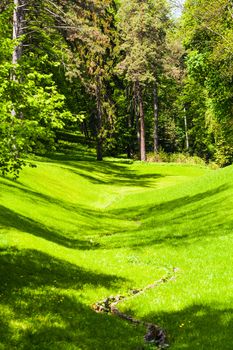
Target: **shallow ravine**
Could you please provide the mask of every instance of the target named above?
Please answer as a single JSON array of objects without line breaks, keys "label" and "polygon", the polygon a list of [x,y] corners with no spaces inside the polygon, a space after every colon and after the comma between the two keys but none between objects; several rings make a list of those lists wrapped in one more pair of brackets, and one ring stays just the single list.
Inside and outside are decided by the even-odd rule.
[{"label": "shallow ravine", "polygon": [[[193,166],[128,163],[105,161],[102,165],[96,162],[52,163],[39,163],[36,169],[26,169],[17,183],[1,178],[0,242],[1,282],[0,292],[2,296],[0,322],[6,330],[0,342],[4,348],[9,343],[9,349],[26,349],[30,343],[31,349],[66,349],[99,350],[134,350],[143,346],[144,328],[137,329],[107,315],[94,315],[90,305],[110,295],[127,294],[129,290],[141,288],[161,278],[168,269],[179,268],[179,276],[176,280],[140,295],[132,301],[125,301],[119,307],[121,311],[147,322],[158,324],[168,333],[171,350],[186,348],[191,350],[208,349],[219,350],[220,339],[215,339],[214,332],[218,334],[218,327],[225,335],[225,349],[231,349],[229,345],[232,339],[229,329],[232,318],[231,298],[232,226],[233,215],[232,190],[232,167],[214,172],[208,169]],[[205,337],[205,322],[211,324],[210,337]],[[211,314],[217,319],[217,326],[213,324]],[[223,310],[221,319],[219,310]],[[47,328],[49,337],[45,336]]]}]

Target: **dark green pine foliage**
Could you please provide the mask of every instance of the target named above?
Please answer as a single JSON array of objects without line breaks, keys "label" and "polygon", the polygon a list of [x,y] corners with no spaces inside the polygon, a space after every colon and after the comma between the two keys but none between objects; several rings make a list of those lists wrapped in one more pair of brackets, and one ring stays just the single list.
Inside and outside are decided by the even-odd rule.
[{"label": "dark green pine foliage", "polygon": [[69,44],[69,61],[67,67],[66,76],[70,79],[71,83],[81,83],[89,97],[89,103],[93,108],[88,117],[86,107],[83,112],[86,118],[84,125],[84,131],[88,132],[87,125],[91,126],[91,133],[95,138],[96,143],[97,159],[102,160],[104,146],[112,140],[114,132],[114,119],[115,113],[111,95],[112,94],[111,81],[114,61],[113,56],[113,50],[115,43],[115,27],[114,23],[115,9],[114,1],[110,0],[104,1],[96,1],[90,2],[83,6],[76,4],[70,6],[66,14],[67,25],[60,26],[63,34]]},{"label": "dark green pine foliage", "polygon": [[154,151],[158,152],[158,87],[159,77],[163,63],[163,59],[165,51],[165,43],[166,27],[169,21],[168,16],[168,8],[165,1],[155,1],[151,0],[147,1],[131,0],[121,4],[118,14],[118,26],[121,38],[120,52],[123,56],[117,67],[119,73],[123,73],[126,80],[131,87],[134,112],[134,119],[138,126],[137,131],[139,143],[140,157],[141,160],[146,160],[146,156],[145,101],[144,92],[149,85],[152,92],[154,109],[153,113],[154,121]]}]

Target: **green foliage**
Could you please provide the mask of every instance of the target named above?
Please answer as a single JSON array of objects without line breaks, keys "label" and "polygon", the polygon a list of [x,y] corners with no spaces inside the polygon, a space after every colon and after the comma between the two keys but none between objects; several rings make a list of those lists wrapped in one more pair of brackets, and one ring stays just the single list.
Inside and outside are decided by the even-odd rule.
[{"label": "green foliage", "polygon": [[164,42],[166,27],[169,23],[168,18],[168,10],[165,1],[146,1],[130,0],[132,1],[122,2],[118,15],[118,24],[122,40],[121,48],[120,49],[124,54],[123,60],[118,65],[117,70],[124,73],[127,81],[131,82],[150,83],[155,81],[159,70],[164,52]]},{"label": "green foliage", "polygon": [[[198,155],[206,161],[213,161],[222,166],[230,164],[233,160],[232,100],[233,96],[232,78],[233,74],[232,53],[233,32],[232,19],[232,8],[230,0],[189,0],[185,1],[184,11],[180,20],[173,21],[168,3],[164,0],[131,1],[93,0],[84,2],[62,1],[44,1],[24,0],[20,17],[23,23],[17,40],[12,41],[12,25],[13,3],[5,0],[0,3],[0,114],[1,118],[0,135],[2,172],[6,173],[15,167],[21,169],[24,157],[31,153],[44,153],[55,148],[55,138],[58,142],[58,129],[81,130],[85,135],[87,143],[95,141],[105,155],[127,154],[128,157],[137,157],[139,146],[139,124],[142,119],[139,115],[139,94],[143,103],[147,151],[152,151],[154,142],[154,89],[156,85],[158,101],[158,138],[160,146],[168,153],[188,151],[190,155]],[[23,49],[16,67],[12,67],[12,53],[19,46]],[[187,148],[187,137],[190,144]]]},{"label": "green foliage", "polygon": [[206,164],[203,159],[197,156],[190,156],[189,154],[181,153],[167,153],[162,150],[158,150],[160,151],[156,154],[152,153],[148,153],[148,157],[147,158],[148,162],[156,162],[173,163],[177,163],[195,165],[200,165],[205,166]]},{"label": "green foliage", "polygon": [[[233,96],[232,83],[232,60],[231,55],[233,28],[231,5],[228,0],[212,1],[201,0],[203,1],[186,1],[185,10],[183,17],[184,43],[187,49],[187,57],[186,61],[188,78],[193,79],[196,84],[201,86],[204,106],[202,102],[200,117],[194,119],[196,127],[200,126],[199,121],[206,120],[206,126],[207,134],[212,134],[212,141],[205,137],[197,138],[202,139],[201,143],[206,145],[204,153],[209,157],[216,160],[221,166],[229,164],[232,160],[233,152],[232,135],[232,100]],[[211,148],[211,153],[206,150]]]},{"label": "green foliage", "polygon": [[[48,75],[37,72],[29,68],[30,73],[24,74],[20,67],[13,67],[4,63],[1,67],[0,82],[0,115],[2,120],[0,130],[1,140],[0,144],[1,156],[1,170],[4,175],[8,171],[18,175],[19,171],[25,163],[22,159],[27,153],[34,152],[39,153],[52,145],[55,136],[54,131],[63,127],[66,120],[75,120],[70,112],[64,109],[64,103],[65,97],[59,93],[52,79],[52,74]],[[14,80],[8,80],[9,72],[14,70]]]},{"label": "green foliage", "polygon": [[[27,5],[28,12],[24,19],[25,23],[29,23],[28,27],[34,35],[33,39],[34,45],[29,41],[33,38],[27,32],[16,40],[11,40],[11,33],[12,29],[8,19],[12,17],[13,7],[11,6],[6,7],[0,14],[0,34],[4,35],[0,45],[0,115],[1,119],[0,134],[0,170],[4,175],[8,172],[13,173],[14,177],[18,177],[20,171],[25,164],[24,158],[27,153],[40,153],[54,146],[55,131],[64,127],[67,121],[75,122],[77,119],[66,107],[64,95],[58,91],[58,87],[54,81],[54,75],[52,69],[58,66],[57,61],[51,60],[51,54],[56,50],[51,48],[50,53],[41,53],[40,48],[45,47],[51,37],[55,38],[54,32],[50,35],[43,35],[45,31],[37,26],[32,27],[31,23],[33,12],[29,4],[24,3],[23,8]],[[13,65],[11,62],[12,53],[19,44],[30,48],[24,49],[22,57],[18,59],[17,65]],[[36,39],[41,39],[40,47],[36,48]],[[59,51],[57,51],[57,58],[59,55]]]}]

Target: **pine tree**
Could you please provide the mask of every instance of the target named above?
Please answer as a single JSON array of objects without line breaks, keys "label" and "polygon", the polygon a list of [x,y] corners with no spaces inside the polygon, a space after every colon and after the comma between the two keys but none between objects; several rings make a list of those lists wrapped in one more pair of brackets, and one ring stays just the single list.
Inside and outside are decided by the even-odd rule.
[{"label": "pine tree", "polygon": [[168,9],[165,1],[143,0],[132,0],[122,3],[118,14],[119,20],[119,28],[122,39],[121,49],[124,53],[124,58],[118,65],[118,71],[124,73],[125,79],[133,86],[134,99],[136,102],[135,114],[139,110],[140,160],[146,160],[145,118],[145,114],[143,100],[143,91],[146,85],[151,85],[154,93],[154,139],[154,147],[155,153],[158,149],[158,110],[157,77],[161,68],[164,51],[165,27],[168,22]]}]

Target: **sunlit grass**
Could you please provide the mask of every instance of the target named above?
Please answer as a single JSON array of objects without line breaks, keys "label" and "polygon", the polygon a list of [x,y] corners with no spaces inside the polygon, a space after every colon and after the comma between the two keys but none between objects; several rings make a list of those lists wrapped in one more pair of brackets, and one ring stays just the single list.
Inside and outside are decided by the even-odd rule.
[{"label": "sunlit grass", "polygon": [[203,167],[171,164],[153,164],[107,159],[102,163],[91,160],[77,160],[56,155],[53,159],[37,162],[38,168],[26,168],[17,183],[7,179],[1,179],[0,232],[0,349],[44,349],[131,350],[142,349],[144,329],[135,327],[115,317],[93,313],[91,304],[113,294],[127,294],[130,289],[142,287],[160,278],[173,268],[177,268],[176,279],[125,302],[121,308],[139,318],[158,323],[167,330],[171,349],[210,350],[232,350],[233,336],[232,331],[232,255],[233,187],[232,183],[233,167],[215,171]]}]

